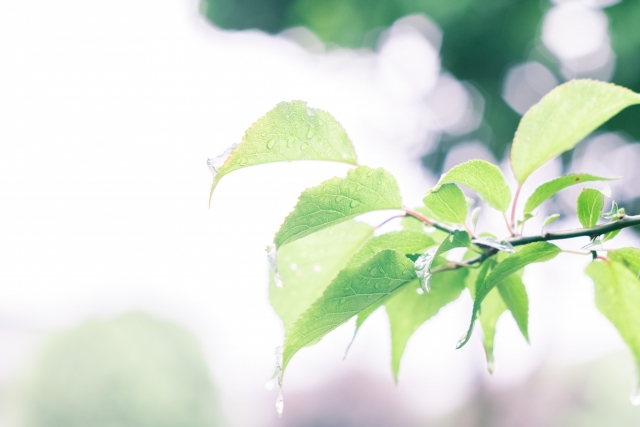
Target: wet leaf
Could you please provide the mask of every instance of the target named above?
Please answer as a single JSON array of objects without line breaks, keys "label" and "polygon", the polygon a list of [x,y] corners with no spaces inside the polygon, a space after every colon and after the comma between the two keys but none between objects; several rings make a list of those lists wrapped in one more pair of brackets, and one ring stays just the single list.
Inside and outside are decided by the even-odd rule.
[{"label": "wet leaf", "polygon": [[451,169],[440,178],[439,184],[453,182],[464,185],[474,190],[487,205],[502,212],[506,212],[509,207],[511,200],[511,191],[500,169],[495,165],[489,162],[482,160],[471,160],[455,166]]},{"label": "wet leaf", "polygon": [[309,188],[302,193],[293,211],[287,216],[275,237],[275,243],[278,248],[285,244],[289,243],[320,230],[374,210],[401,209],[402,203],[399,189],[395,178],[388,172],[382,168],[374,169],[364,166],[349,171],[346,178],[332,178],[315,187]]},{"label": "wet leaf", "polygon": [[454,248],[469,247],[470,243],[470,239],[468,233],[460,230],[456,230],[441,242],[442,243],[436,248],[432,248],[425,252],[414,262],[414,266],[420,285],[425,292],[429,292],[432,275],[431,271],[432,265],[438,256],[442,255]]},{"label": "wet leaf", "polygon": [[423,201],[427,209],[430,213],[429,217],[448,223],[461,225],[465,223],[468,210],[468,206],[464,194],[456,184],[443,184],[428,192]]},{"label": "wet leaf", "polygon": [[590,80],[573,80],[557,87],[548,94],[538,103],[528,110],[521,120],[512,145],[510,161],[517,180],[521,185],[531,173],[555,157],[572,148],[590,133],[623,109],[631,105],[640,104],[640,95],[625,88],[608,83]]},{"label": "wet leaf", "polygon": [[640,274],[640,249],[629,247],[609,251],[607,254],[609,257],[626,266],[634,275],[639,276]]},{"label": "wet leaf", "polygon": [[223,176],[238,169],[261,164],[276,162],[302,160],[322,160],[356,164],[356,157],[354,149],[346,133],[340,124],[329,114],[321,110],[308,108],[305,102],[301,101],[281,102],[251,126],[246,132],[240,144],[235,147],[223,164],[217,168],[213,182],[211,192]]},{"label": "wet leaf", "polygon": [[349,266],[355,266],[365,261],[370,258],[378,252],[385,249],[393,249],[406,255],[421,252],[427,248],[435,245],[435,241],[425,233],[421,231],[403,230],[401,231],[391,232],[374,237],[367,241],[365,245],[349,260]]},{"label": "wet leaf", "polygon": [[413,269],[413,264],[405,255],[393,250],[382,250],[367,261],[355,267],[343,269],[326,289],[323,294],[290,328],[285,339],[282,369],[284,370],[296,352],[307,345],[318,340],[363,310],[391,294],[399,288],[416,279]]}]

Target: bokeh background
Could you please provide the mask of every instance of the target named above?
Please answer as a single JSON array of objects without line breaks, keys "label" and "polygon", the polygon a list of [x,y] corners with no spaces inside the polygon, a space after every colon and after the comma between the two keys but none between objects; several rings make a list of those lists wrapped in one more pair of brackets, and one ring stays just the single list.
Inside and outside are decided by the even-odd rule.
[{"label": "bokeh background", "polygon": [[[408,344],[397,387],[391,379],[388,324],[383,310],[375,313],[363,327],[345,362],[341,358],[354,330],[351,322],[297,356],[287,372],[284,417],[277,419],[274,404],[278,393],[269,381],[274,369],[274,348],[282,343],[282,325],[267,301],[268,269],[264,249],[303,189],[347,170],[344,165],[317,163],[265,165],[233,173],[218,186],[211,208],[207,206],[211,177],[205,162],[239,140],[248,126],[282,100],[302,99],[333,114],[345,127],[363,164],[385,167],[398,178],[407,204],[417,204],[442,171],[473,157],[497,162],[512,180],[507,161],[509,146],[520,116],[554,86],[575,77],[591,77],[640,90],[640,2],[633,0],[516,1],[512,0],[100,0],[1,1],[0,10],[0,427],[115,426],[296,426],[639,426],[640,410],[629,403],[634,364],[613,327],[594,309],[592,284],[582,272],[587,260],[562,254],[545,268],[528,269],[524,278],[530,297],[530,345],[521,337],[512,318],[504,315],[498,323],[495,374],[488,376],[479,337],[461,351],[454,348],[473,304],[467,293],[420,329]],[[542,181],[572,170],[625,178],[610,184],[613,198],[631,213],[640,212],[640,106],[623,111],[580,145],[534,174],[523,190],[525,197]],[[552,228],[563,229],[579,225],[571,217],[577,192],[567,190],[547,205],[545,213],[565,214]],[[626,230],[613,245],[639,244],[635,233]],[[502,232],[487,214],[479,225]],[[541,224],[530,221],[532,233]]]}]

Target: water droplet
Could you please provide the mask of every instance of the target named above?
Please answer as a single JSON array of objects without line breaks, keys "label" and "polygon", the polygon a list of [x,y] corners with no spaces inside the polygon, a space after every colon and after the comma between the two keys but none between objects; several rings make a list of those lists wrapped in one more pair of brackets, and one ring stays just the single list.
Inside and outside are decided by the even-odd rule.
[{"label": "water droplet", "polygon": [[276,383],[274,379],[270,379],[265,383],[264,387],[266,391],[270,391],[274,389]]},{"label": "water droplet", "polygon": [[487,363],[487,367],[489,374],[493,374],[494,370],[494,364],[493,360],[488,360]]},{"label": "water droplet", "polygon": [[378,269],[374,267],[374,268],[371,269],[370,272],[371,275],[374,276],[378,273]]},{"label": "water droplet", "polygon": [[267,258],[271,268],[274,272],[274,280],[275,284],[278,288],[282,288],[284,285],[280,274],[278,269],[277,250],[274,242],[265,249],[267,253]]},{"label": "water droplet", "polygon": [[466,343],[467,339],[467,333],[466,333],[457,341],[456,348],[458,349],[460,348]]},{"label": "water droplet", "polygon": [[[630,396],[630,401],[633,406],[640,406],[640,384],[636,384],[632,390],[632,392]],[[640,376],[640,373],[636,374]],[[637,379],[636,382],[638,381]]]},{"label": "water droplet", "polygon": [[611,189],[609,185],[605,185],[605,186],[602,191],[603,194],[607,197],[611,197],[612,193]]},{"label": "water droplet", "polygon": [[416,292],[418,295],[422,295],[426,292],[420,287],[417,287],[419,288],[416,288]]},{"label": "water droplet", "polygon": [[344,298],[341,298],[338,302],[339,305],[343,305],[346,301],[348,299]]},{"label": "water droplet", "polygon": [[323,269],[322,268],[319,264],[315,264],[313,267],[313,269],[315,272],[319,272]]},{"label": "water droplet", "polygon": [[296,263],[291,263],[290,265],[290,269],[294,271],[297,270],[298,267]]},{"label": "water droplet", "polygon": [[427,293],[430,289],[431,275],[431,266],[435,257],[438,248],[432,248],[423,253],[414,263],[414,268],[420,284],[423,291]]},{"label": "water droplet", "polygon": [[278,415],[280,417],[282,416],[283,412],[284,405],[282,391],[280,391],[280,393],[277,399],[275,404]]},{"label": "water droplet", "polygon": [[292,137],[289,137],[286,144],[288,148],[290,148],[295,145],[296,141],[296,138]]},{"label": "water droplet", "polygon": [[360,203],[354,200],[353,199],[350,203],[350,207],[353,208],[357,207],[359,204]]},{"label": "water droplet", "polygon": [[275,146],[277,142],[277,138],[271,138],[267,143],[266,147],[270,150]]},{"label": "water droplet", "polygon": [[223,153],[216,157],[207,159],[207,165],[214,176],[215,176],[233,151],[239,144],[233,144],[227,148]]},{"label": "water droplet", "polygon": [[267,135],[266,134],[265,132],[262,132],[261,135],[263,138]]},{"label": "water droplet", "polygon": [[308,132],[307,133],[306,138],[309,140],[314,136],[315,132],[313,129],[314,128],[309,128]]},{"label": "water droplet", "polygon": [[305,150],[309,147],[308,144],[304,143],[302,143],[300,147],[301,150]]}]

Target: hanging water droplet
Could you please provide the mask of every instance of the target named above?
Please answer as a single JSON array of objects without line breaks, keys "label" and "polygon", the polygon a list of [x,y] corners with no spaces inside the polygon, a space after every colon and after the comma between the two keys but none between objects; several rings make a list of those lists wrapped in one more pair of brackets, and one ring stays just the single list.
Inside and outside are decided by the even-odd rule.
[{"label": "hanging water droplet", "polygon": [[487,363],[487,367],[489,374],[493,374],[494,370],[494,361],[492,360],[488,360]]},{"label": "hanging water droplet", "polygon": [[[633,406],[640,406],[640,379],[636,379],[633,381],[635,381],[630,397],[630,401]],[[640,375],[640,372],[637,372],[636,375]]]},{"label": "hanging water droplet", "polygon": [[275,404],[277,413],[278,413],[278,416],[281,417],[283,413],[284,405],[283,399],[282,390],[281,390]]},{"label": "hanging water droplet", "polygon": [[353,208],[357,207],[359,204],[359,202],[358,201],[352,200],[350,203],[350,207]]},{"label": "hanging water droplet", "polygon": [[313,267],[313,269],[315,272],[319,272],[323,269],[322,268],[319,264],[315,264]]},{"label": "hanging water droplet", "polygon": [[270,266],[274,273],[274,280],[275,284],[278,288],[282,288],[284,285],[280,274],[278,269],[277,252],[275,242],[266,248],[268,262],[269,262]]},{"label": "hanging water droplet", "polygon": [[429,292],[432,273],[431,275],[431,266],[436,255],[437,248],[432,248],[423,253],[414,263],[415,271],[422,289],[425,292]]},{"label": "hanging water droplet", "polygon": [[417,287],[419,288],[416,288],[416,292],[418,295],[422,295],[426,292],[420,287]]},{"label": "hanging water droplet", "polygon": [[298,267],[296,263],[291,263],[290,265],[290,269],[294,271],[297,270]]},{"label": "hanging water droplet", "polygon": [[275,146],[277,142],[277,138],[271,138],[267,143],[266,147],[270,150]]},{"label": "hanging water droplet", "polygon": [[238,145],[237,143],[228,147],[223,153],[216,157],[207,159],[207,165],[209,169],[214,176],[218,173],[219,170],[233,151]]},{"label": "hanging water droplet", "polygon": [[306,138],[309,140],[314,136],[315,132],[313,129],[314,128],[309,128],[308,132],[307,133]]},{"label": "hanging water droplet", "polygon": [[466,343],[467,339],[467,333],[466,333],[457,341],[456,348],[458,349],[460,348]]},{"label": "hanging water droplet", "polygon": [[611,197],[612,193],[611,189],[609,185],[605,185],[605,186],[602,191],[603,194],[607,197]]}]

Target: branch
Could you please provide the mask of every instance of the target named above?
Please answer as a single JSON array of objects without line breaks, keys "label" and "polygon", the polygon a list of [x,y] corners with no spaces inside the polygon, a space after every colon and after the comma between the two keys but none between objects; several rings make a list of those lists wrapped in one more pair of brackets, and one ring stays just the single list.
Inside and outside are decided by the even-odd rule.
[{"label": "branch", "polygon": [[541,235],[521,237],[506,239],[512,246],[519,246],[542,241],[548,241],[569,239],[579,237],[588,237],[592,239],[604,234],[614,231],[635,226],[640,225],[640,215],[634,216],[626,216],[617,221],[588,228],[570,230],[555,232],[547,232]]},{"label": "branch", "polygon": [[409,215],[421,221],[425,224],[432,227],[450,234],[454,232],[454,229],[448,227],[444,225],[438,223],[427,218],[421,214],[415,211],[411,210],[407,208],[404,208],[404,211]]}]

